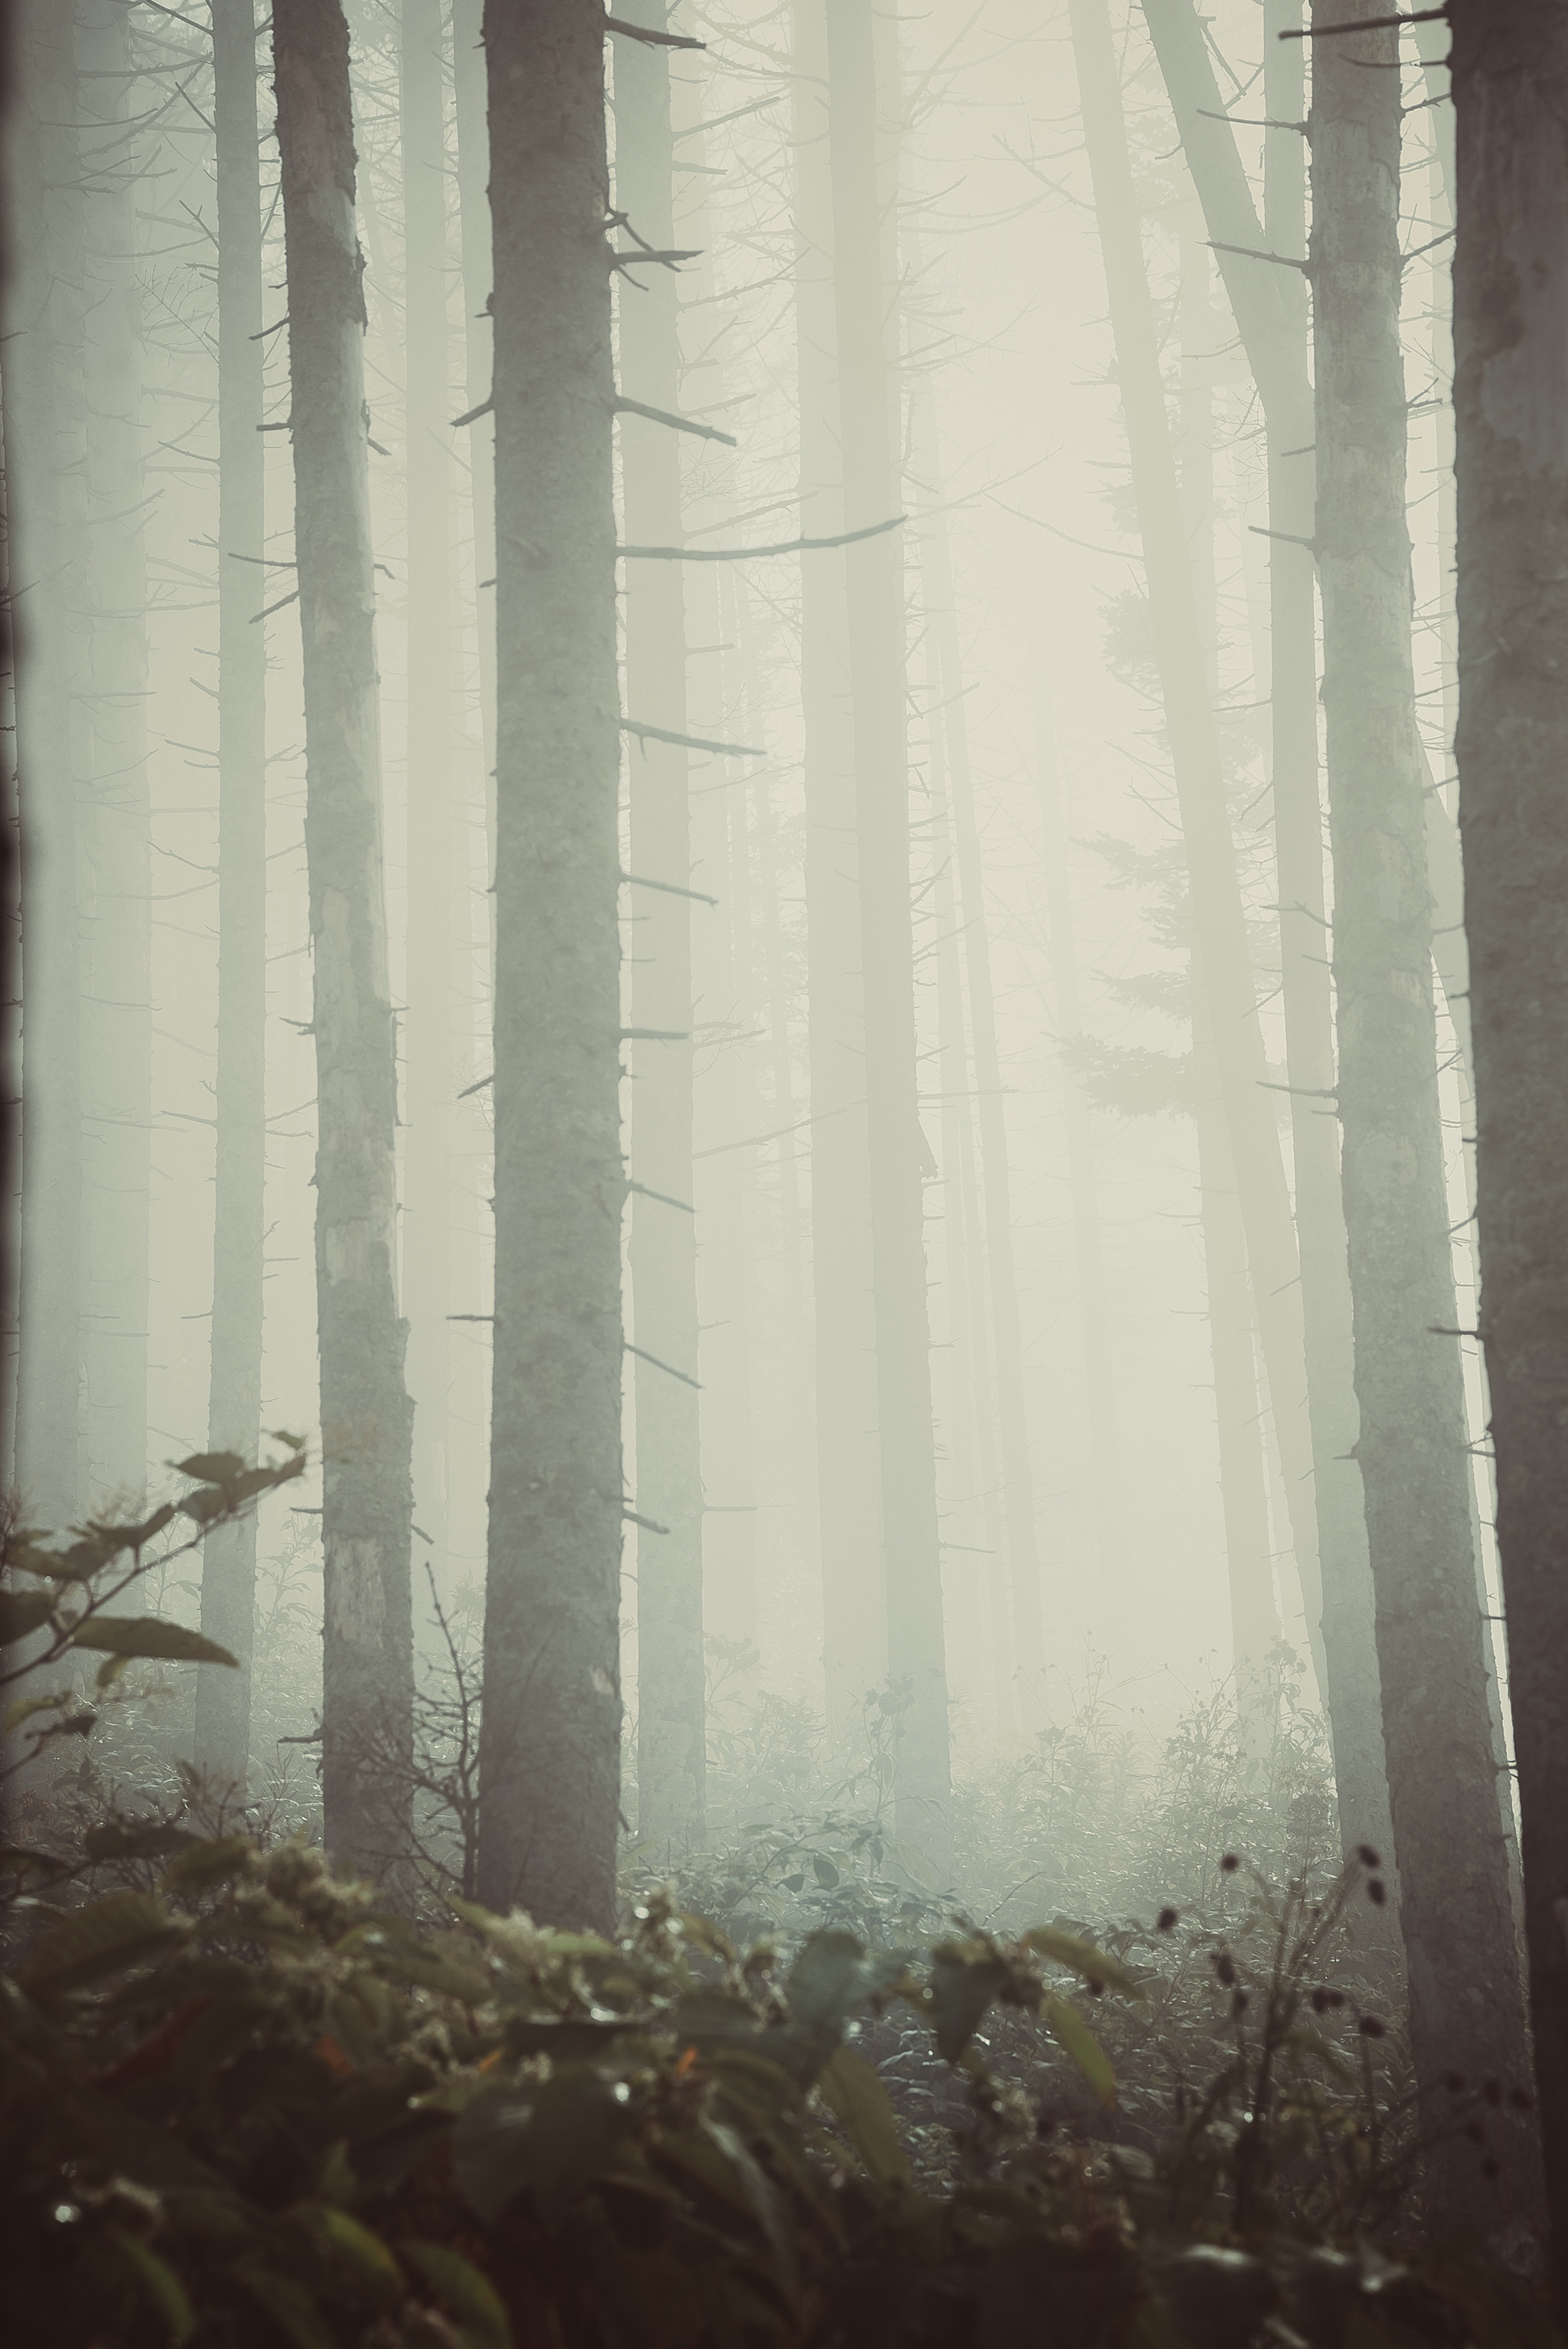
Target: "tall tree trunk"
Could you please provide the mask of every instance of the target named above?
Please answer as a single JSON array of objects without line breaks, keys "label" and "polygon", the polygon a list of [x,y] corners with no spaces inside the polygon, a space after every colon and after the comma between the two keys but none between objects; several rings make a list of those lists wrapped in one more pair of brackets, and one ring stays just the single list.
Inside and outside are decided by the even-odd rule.
[{"label": "tall tree trunk", "polygon": [[1149,605],[1187,860],[1195,983],[1206,999],[1246,1237],[1247,1256],[1291,1510],[1293,1544],[1305,1577],[1316,1555],[1298,1266],[1290,1203],[1271,1097],[1216,730],[1208,692],[1118,80],[1106,0],[1070,0],[1069,9],[1146,569]]},{"label": "tall tree trunk", "polygon": [[[928,1158],[917,1103],[904,696],[903,554],[898,534],[887,530],[847,549],[846,571],[855,768],[879,1437],[890,1680],[906,1686],[912,1701],[902,1721],[896,1808],[900,1833],[946,1864],[951,1785],[923,1236],[923,1168]],[[884,281],[877,171],[877,80],[871,0],[835,0],[827,16],[836,329],[846,527],[867,528],[896,512],[897,469],[890,439],[890,369],[885,340],[890,303]]]},{"label": "tall tree trunk", "polygon": [[[1527,2062],[1524,2013],[1496,1786],[1474,1567],[1461,1368],[1453,1339],[1454,1289],[1437,1087],[1424,787],[1411,663],[1412,586],[1405,505],[1407,410],[1399,329],[1400,108],[1395,30],[1315,42],[1312,149],[1317,483],[1315,541],[1322,592],[1339,1050],[1338,1092],[1363,1470],[1416,2076],[1430,2097],[1446,2072],[1517,2083]],[[1473,2217],[1479,2183],[1475,2148],[1460,2138],[1435,2150],[1429,2171],[1436,2207],[1452,2219]],[[1511,2208],[1528,2207],[1536,2189],[1528,2127],[1504,2106],[1489,2127],[1509,2168]],[[1314,0],[1313,26],[1319,34],[1377,12],[1375,0]]]},{"label": "tall tree trunk", "polygon": [[1321,1589],[1314,1595],[1311,1560],[1297,1559],[1331,1731],[1343,1849],[1349,1855],[1364,1841],[1389,1857],[1391,1838],[1361,1467],[1354,1454],[1360,1421],[1355,1392],[1349,1277],[1333,1097],[1335,1054],[1317,748],[1316,631],[1313,560],[1314,432],[1305,284],[1295,270],[1249,258],[1264,248],[1291,261],[1305,254],[1305,169],[1298,124],[1305,115],[1304,43],[1278,36],[1301,23],[1301,0],[1266,0],[1264,112],[1274,124],[1264,145],[1264,220],[1260,225],[1192,0],[1144,0],[1146,16],[1206,225],[1266,417],[1268,458],[1271,761],[1296,1226]]},{"label": "tall tree trunk", "polygon": [[411,1732],[410,1412],[403,1374],[407,1326],[399,1318],[397,1289],[396,1048],[387,973],[378,704],[363,355],[365,316],[355,215],[355,171],[346,27],[338,0],[275,0],[273,26],[286,254],[297,572],[303,640],[307,773],[306,823],[318,1090],[316,1260],[323,1442],[325,1588],[323,1780],[326,1845],[338,1859],[377,1868],[396,1857],[397,1802],[377,1756],[406,1750]]},{"label": "tall tree trunk", "polygon": [[[647,1033],[635,1046],[631,1099],[632,1173],[643,1190],[633,1201],[630,1249],[634,1326],[637,1508],[653,1524],[638,1527],[638,1831],[641,1841],[677,1852],[701,1844],[705,1816],[706,1745],[696,1218],[665,1203],[692,1200],[692,961],[690,836],[686,751],[676,744],[634,740],[631,756],[631,871],[665,887],[634,890],[637,922],[631,993],[634,1025]],[[624,37],[615,44],[616,210],[627,217],[626,243],[667,252],[675,245],[669,49]],[[686,630],[681,566],[641,563],[629,574],[625,594],[625,692],[630,717],[677,735],[686,731]],[[680,396],[676,281],[669,266],[651,265],[623,277],[619,307],[621,387],[625,395],[672,414]],[[622,420],[624,510],[629,543],[676,545],[683,537],[679,438],[668,427],[629,413]],[[626,20],[665,30],[665,0],[628,0]]]},{"label": "tall tree trunk", "polygon": [[[844,564],[833,552],[801,556],[801,700],[804,723],[810,1154],[810,1199],[814,1328],[815,1406],[826,1700],[830,1741],[841,1746],[858,1723],[858,1702],[887,1669],[886,1603],[877,1442],[876,1337],[872,1296],[870,1165],[867,1133],[864,993],[861,970],[854,748],[850,713]],[[832,266],[834,229],[828,111],[827,0],[797,0],[794,9],[795,310],[800,448],[799,510],[811,535],[830,535],[843,527],[842,461],[837,412],[837,336]]]},{"label": "tall tree trunk", "polygon": [[[473,519],[480,710],[489,881],[494,882],[496,636],[494,622],[495,562],[494,418],[489,408],[492,378],[491,252],[486,69],[481,31],[483,0],[452,0],[454,108],[457,134],[457,176],[465,329],[465,393],[461,412],[482,409],[468,429]],[[492,964],[494,953],[494,890],[487,899]]]},{"label": "tall tree trunk", "polygon": [[[1088,1107],[1078,1081],[1069,1073],[1064,1114],[1088,1419],[1097,1555],[1101,1588],[1109,1595],[1120,1591],[1126,1568],[1125,1530],[1120,1501],[1122,1472],[1118,1403],[1092,1130]],[[1054,723],[1041,661],[1037,654],[1034,722],[1045,864],[1049,949],[1058,1041],[1075,1038],[1082,1025],[1067,833],[1058,780]]]},{"label": "tall tree trunk", "polygon": [[1460,684],[1458,750],[1476,1075],[1481,1307],[1498,1484],[1498,1534],[1509,1635],[1510,1680],[1520,1798],[1531,2012],[1559,2320],[1568,2323],[1568,1769],[1561,1677],[1568,1643],[1568,1490],[1562,1440],[1568,1406],[1568,1151],[1562,1078],[1568,1058],[1568,978],[1562,953],[1568,829],[1561,782],[1568,759],[1568,679],[1561,664],[1568,585],[1568,398],[1562,320],[1568,297],[1568,23],[1546,0],[1511,0],[1511,5],[1456,12],[1451,60],[1457,121],[1457,243],[1454,266]]},{"label": "tall tree trunk", "polygon": [[24,103],[9,137],[8,212],[13,267],[3,368],[9,549],[16,645],[16,752],[21,835],[25,1092],[16,1478],[27,1516],[45,1526],[66,1526],[76,1515],[79,1498],[81,1157],[82,1154],[77,811],[78,764],[73,702],[78,686],[79,642],[73,616],[86,603],[86,554],[80,166],[73,124],[75,72],[70,0],[31,0],[16,15]]},{"label": "tall tree trunk", "polygon": [[451,1127],[460,1081],[452,1030],[453,886],[459,825],[467,828],[461,771],[453,755],[447,264],[442,0],[402,0],[399,49],[400,142],[405,250],[407,537],[407,895],[402,1263],[402,1298],[409,1331],[408,1385],[413,1409],[413,1518],[427,1540],[421,1553],[440,1578],[447,1564],[450,1497],[449,1437],[452,1181]]},{"label": "tall tree trunk", "polygon": [[84,812],[86,981],[83,1028],[85,1228],[84,1468],[91,1490],[135,1502],[144,1490],[146,1473],[151,1087],[150,821],[147,761],[147,572],[142,530],[146,509],[141,443],[140,305],[136,266],[136,149],[130,117],[127,12],[113,0],[87,0],[77,12],[78,138],[84,177],[88,566],[87,608],[88,647],[84,706],[91,742]]},{"label": "tall tree trunk", "polygon": [[[1279,1638],[1253,1330],[1253,1305],[1243,1221],[1209,1007],[1193,970],[1191,980],[1192,1049],[1200,1200],[1235,1689],[1243,1738],[1253,1754],[1264,1746],[1268,1659]],[[1177,309],[1181,357],[1180,429],[1176,450],[1179,488],[1207,688],[1212,702],[1218,698],[1220,621],[1214,533],[1213,395],[1210,360],[1218,341],[1209,285],[1210,256],[1183,217],[1180,245],[1181,283]]]},{"label": "tall tree trunk", "polygon": [[938,463],[929,471],[938,511],[929,535],[932,569],[931,624],[936,634],[943,727],[947,749],[973,1044],[985,1204],[985,1255],[995,1359],[998,1424],[1018,1703],[1024,1733],[1031,1736],[1047,1720],[1040,1557],[1037,1539],[1035,1494],[1025,1399],[1025,1367],[1012,1225],[1012,1193],[1006,1112],[986,920],[985,880],[972,772],[949,537]]},{"label": "tall tree trunk", "polygon": [[[212,0],[217,174],[219,348],[219,959],[216,1166],[209,1437],[212,1447],[253,1458],[259,1440],[263,1307],[263,1197],[265,1165],[265,728],[266,647],[257,626],[256,560],[264,551],[263,275],[256,43],[252,0]],[[201,1629],[237,1658],[241,1669],[198,1668],[194,1747],[196,1764],[220,1784],[243,1785],[247,1767],[256,1555],[256,1513],[248,1510],[235,1524],[209,1535],[202,1552]]]},{"label": "tall tree trunk", "polygon": [[494,267],[498,678],[497,975],[495,1005],[496,1275],[490,1544],[485,1630],[479,1889],[492,1909],[522,1902],[542,1920],[604,1928],[614,1922],[620,1776],[621,1212],[624,1191],[619,1137],[619,758],[612,453],[613,405],[602,10],[595,0],[487,0],[485,17]]}]

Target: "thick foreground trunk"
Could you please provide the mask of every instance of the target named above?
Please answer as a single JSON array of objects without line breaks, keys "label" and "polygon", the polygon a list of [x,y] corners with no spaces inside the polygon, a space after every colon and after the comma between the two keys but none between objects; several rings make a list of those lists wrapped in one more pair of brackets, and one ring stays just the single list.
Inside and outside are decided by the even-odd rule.
[{"label": "thick foreground trunk", "polygon": [[1560,2322],[1568,2322],[1568,1724],[1563,1692],[1568,1646],[1568,1465],[1563,1441],[1568,1413],[1568,972],[1562,951],[1568,879],[1568,16],[1550,0],[1497,0],[1455,12],[1452,67],[1458,131],[1458,240],[1454,264],[1460,685],[1458,748],[1476,1084],[1481,1320],[1489,1374],[1522,1831],[1530,2004]]},{"label": "thick foreground trunk", "polygon": [[286,249],[297,574],[303,639],[307,769],[306,833],[318,1090],[316,1257],[324,1485],[325,1588],[323,1779],[326,1845],[337,1859],[382,1871],[397,1857],[398,1762],[409,1746],[411,1705],[410,1484],[411,1412],[403,1378],[407,1330],[397,1304],[396,1040],[387,978],[378,710],[363,351],[365,319],[357,237],[346,26],[337,0],[276,0],[273,41]]},{"label": "thick foreground trunk", "polygon": [[[1471,1537],[1470,1475],[1438,1094],[1424,792],[1427,777],[1417,728],[1411,656],[1413,595],[1406,508],[1407,406],[1399,333],[1399,98],[1396,33],[1388,29],[1315,43],[1312,128],[1317,486],[1315,540],[1324,609],[1324,679],[1335,896],[1333,947],[1338,1011],[1338,1091],[1363,1472],[1415,2073],[1439,2119],[1444,2075],[1519,2085],[1527,2064],[1523,2004],[1495,1777]],[[1451,2222],[1499,2226],[1537,2191],[1531,2129],[1504,2106],[1487,2127],[1505,2182],[1485,2187],[1473,2145],[1449,2138],[1433,2151],[1427,2170],[1435,2209]],[[1377,0],[1331,0],[1314,8],[1315,30],[1381,12]]]},{"label": "thick foreground trunk", "polygon": [[498,665],[497,965],[495,1007],[496,1271],[490,1505],[481,1749],[480,1898],[500,1910],[520,1901],[552,1924],[604,1928],[614,1920],[620,1781],[621,1214],[624,1187],[619,1136],[618,730],[612,451],[613,403],[602,9],[592,0],[489,0],[485,14],[494,269]]}]

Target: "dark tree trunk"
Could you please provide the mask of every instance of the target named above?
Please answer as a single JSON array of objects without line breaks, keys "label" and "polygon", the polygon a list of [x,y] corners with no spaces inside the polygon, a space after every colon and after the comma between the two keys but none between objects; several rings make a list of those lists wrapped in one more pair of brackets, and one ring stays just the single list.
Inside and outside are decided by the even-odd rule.
[{"label": "dark tree trunk", "polygon": [[325,1599],[323,1776],[326,1844],[337,1859],[378,1868],[394,1856],[399,1823],[376,1756],[406,1750],[411,1734],[410,1410],[403,1376],[407,1332],[397,1300],[396,1046],[387,974],[378,713],[363,354],[365,317],[356,231],[347,31],[338,0],[277,0],[272,21],[286,248],[297,573],[303,639],[307,769],[306,832],[318,1090],[316,1260],[324,1466]]},{"label": "dark tree trunk", "polygon": [[619,1140],[618,730],[612,450],[613,407],[602,7],[591,0],[488,0],[485,16],[494,266],[498,677],[497,968],[495,1006],[496,1276],[490,1548],[486,1604],[480,1895],[500,1910],[521,1901],[543,1920],[603,1928],[614,1922],[620,1778],[621,1215],[624,1186]]},{"label": "dark tree trunk", "polygon": [[[265,1164],[265,641],[253,613],[272,597],[258,589],[257,559],[264,553],[264,484],[262,219],[258,140],[256,37],[251,0],[212,0],[217,160],[219,353],[219,965],[216,1167],[209,1438],[212,1447],[254,1458],[260,1430],[263,1279],[263,1196]],[[212,1532],[202,1547],[201,1630],[237,1658],[240,1671],[204,1665],[197,1672],[195,1762],[220,1785],[243,1784],[247,1768],[256,1556],[256,1512],[247,1510],[233,1526]]]},{"label": "dark tree trunk", "polygon": [[[677,744],[634,740],[630,761],[630,870],[665,887],[636,890],[631,999],[634,1027],[651,1032],[634,1044],[630,1121],[632,1173],[644,1190],[633,1199],[630,1251],[634,1343],[635,1475],[637,1536],[638,1831],[640,1841],[674,1853],[699,1847],[704,1837],[706,1775],[702,1476],[697,1378],[696,1219],[665,1202],[692,1201],[693,1019],[691,899],[691,849],[686,751]],[[615,203],[629,223],[622,243],[668,252],[675,244],[669,49],[624,37],[614,43]],[[625,698],[630,717],[677,735],[687,730],[684,566],[643,562],[631,568],[625,589]],[[671,414],[680,398],[676,276],[656,264],[623,277],[619,306],[621,391]],[[628,543],[677,545],[684,536],[679,438],[669,427],[627,413],[621,421],[624,526]],[[665,30],[665,0],[628,0],[626,20]]]},{"label": "dark tree trunk", "polygon": [[1476,1081],[1481,1321],[1490,1381],[1522,1833],[1530,2001],[1560,2323],[1568,2323],[1568,1755],[1563,1680],[1568,1651],[1568,1486],[1563,1439],[1568,1414],[1568,973],[1562,950],[1568,878],[1568,672],[1562,659],[1568,614],[1568,18],[1552,0],[1456,9],[1451,58],[1458,141],[1455,314],[1460,684],[1458,747]]},{"label": "dark tree trunk", "polygon": [[[1367,1842],[1386,1855],[1391,1840],[1361,1471],[1353,1453],[1360,1423],[1354,1385],[1349,1281],[1335,1116],[1333,1007],[1326,956],[1323,821],[1318,779],[1315,591],[1310,546],[1314,502],[1312,388],[1307,367],[1305,295],[1294,270],[1246,257],[1266,248],[1292,259],[1304,255],[1305,176],[1300,132],[1286,127],[1271,131],[1265,147],[1265,221],[1259,222],[1192,0],[1143,0],[1147,18],[1207,228],[1266,417],[1271,539],[1269,549],[1271,766],[1297,1233],[1320,1590],[1315,1600],[1311,1560],[1298,1557],[1309,1614],[1329,1717],[1344,1850]],[[1276,37],[1302,18],[1299,0],[1268,0],[1265,114],[1284,125],[1302,119],[1304,43]]]},{"label": "dark tree trunk", "polygon": [[[830,1742],[840,1748],[858,1725],[857,1702],[885,1677],[887,1649],[880,1486],[876,1464],[877,1404],[854,760],[849,694],[844,566],[837,554],[822,551],[801,556],[801,699],[805,743],[808,1036],[810,1109],[810,1200],[814,1326],[815,1421],[825,1691]],[[795,0],[793,48],[795,297],[801,513],[811,515],[811,535],[830,535],[843,527],[842,458],[838,423],[826,0]]]},{"label": "dark tree trunk", "polygon": [[467,830],[451,709],[451,541],[444,110],[444,39],[440,0],[403,0],[398,55],[400,154],[403,200],[407,502],[407,843],[406,1012],[404,1019],[402,1296],[409,1330],[408,1387],[414,1411],[413,1466],[414,1517],[428,1540],[421,1553],[444,1578],[449,1547],[451,1349],[452,1123],[461,1079],[453,1032],[453,873],[459,823]]},{"label": "dark tree trunk", "polygon": [[[1406,506],[1407,406],[1399,330],[1400,101],[1395,30],[1315,41],[1312,155],[1317,482],[1315,542],[1323,601],[1330,823],[1336,888],[1333,947],[1338,1014],[1338,1089],[1363,1472],[1415,2069],[1420,2089],[1436,2101],[1445,2073],[1518,2084],[1528,2063],[1523,2002],[1494,1768],[1471,1537],[1470,1475],[1460,1364],[1453,1336],[1454,1287],[1437,1085],[1423,762],[1416,719],[1411,651],[1413,598]],[[1508,2185],[1484,2188],[1473,2145],[1449,2139],[1429,2158],[1434,2208],[1453,2221],[1496,2223],[1531,2205],[1538,2189],[1531,2128],[1504,2106],[1487,2126]],[[1319,32],[1383,12],[1377,0],[1316,0],[1312,21]]]},{"label": "dark tree trunk", "polygon": [[13,266],[3,367],[10,569],[17,636],[16,752],[22,857],[22,965],[26,1050],[16,1479],[26,1514],[42,1526],[65,1526],[79,1502],[81,1126],[77,808],[78,761],[72,701],[80,686],[80,647],[74,616],[86,605],[86,554],[80,167],[75,134],[73,11],[67,0],[32,0],[16,13],[23,101],[9,143],[8,221]]},{"label": "dark tree trunk", "polygon": [[[897,1814],[900,1834],[944,1867],[949,1859],[951,1781],[924,1255],[923,1169],[927,1157],[917,1103],[905,720],[903,554],[897,533],[884,532],[848,549],[846,569],[855,771],[879,1437],[889,1677],[910,1694],[900,1733]],[[846,528],[868,528],[896,512],[897,472],[890,436],[890,392],[882,215],[876,170],[878,89],[871,0],[833,0],[827,17],[835,303]]]}]

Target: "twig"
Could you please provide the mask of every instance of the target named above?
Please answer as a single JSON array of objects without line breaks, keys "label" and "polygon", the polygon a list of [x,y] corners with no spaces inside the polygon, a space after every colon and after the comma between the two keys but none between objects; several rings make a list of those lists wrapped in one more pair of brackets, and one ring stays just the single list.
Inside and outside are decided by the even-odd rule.
[{"label": "twig", "polygon": [[619,722],[621,731],[644,740],[652,740],[668,744],[707,751],[714,754],[749,757],[764,757],[767,753],[759,748],[715,741],[672,731],[623,718]]},{"label": "twig", "polygon": [[800,537],[791,541],[748,548],[695,549],[679,547],[623,545],[615,549],[618,559],[661,559],[681,561],[743,560],[757,557],[769,557],[796,552],[830,550],[857,543],[902,526],[907,518],[902,515],[857,531],[824,538]]},{"label": "twig", "polygon": [[665,894],[673,894],[717,906],[720,901],[715,896],[675,885],[624,872],[619,878],[624,885],[651,888]]},{"label": "twig", "polygon": [[607,14],[604,22],[606,31],[649,46],[685,50],[703,50],[707,47],[705,42],[693,36],[672,34],[641,26]]},{"label": "twig", "polygon": [[1280,40],[1306,39],[1397,27],[1428,22],[1447,20],[1449,14],[1447,6],[1417,12],[1316,27],[1284,29],[1277,36]]},{"label": "twig", "polygon": [[[736,448],[739,445],[736,438],[711,427],[616,393],[613,401],[614,412],[634,414],[647,419],[664,424],[672,429]],[[459,419],[454,421],[460,423],[469,419]]]},{"label": "twig", "polygon": [[700,1389],[700,1382],[645,1350],[628,1341],[624,1341],[624,1350],[665,1372],[695,1389]]}]

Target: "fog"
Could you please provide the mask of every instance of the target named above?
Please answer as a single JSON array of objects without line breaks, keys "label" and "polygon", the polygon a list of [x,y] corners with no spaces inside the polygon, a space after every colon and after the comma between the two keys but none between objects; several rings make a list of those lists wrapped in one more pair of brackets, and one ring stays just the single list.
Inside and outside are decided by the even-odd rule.
[{"label": "fog", "polygon": [[[1336,1119],[1327,1082],[1296,1074],[1285,1034],[1272,702],[1271,574],[1295,544],[1270,500],[1270,450],[1251,361],[1142,9],[989,0],[901,16],[800,6],[672,11],[676,46],[606,40],[621,538],[724,560],[627,558],[618,571],[624,1217],[623,1826],[645,1860],[727,1834],[763,1801],[735,1756],[789,1720],[800,1788],[875,1763],[867,1692],[886,1691],[915,1778],[926,1675],[954,1785],[1057,1748],[1090,1713],[1116,1767],[1158,1786],[1166,1741],[1199,1711],[1261,1786],[1282,1740],[1331,1802],[1312,1445],[1298,1301],[1283,1338],[1266,1323],[1296,1277],[1288,1211],[1265,1250],[1237,1152],[1291,1192],[1302,1132]],[[169,1488],[167,1464],[286,1429],[310,1437],[304,1481],[262,1496],[243,1753],[202,1741],[191,1681],[151,1700],[120,1768],[161,1783],[179,1756],[312,1816],[322,1726],[323,1424],[354,1419],[317,1350],[318,958],[306,844],[307,781],[287,253],[266,28],[256,42],[259,271],[245,240],[244,89],[218,114],[207,13],[143,0],[36,0],[17,11],[6,415],[24,851],[24,1237],[15,1477],[26,1522],[60,1526],[140,1506]],[[349,6],[378,723],[386,999],[396,1051],[397,1307],[412,1408],[412,1609],[417,1678],[479,1652],[491,1578],[505,1567],[487,1499],[494,1348],[497,929],[531,918],[497,883],[497,697],[537,688],[536,662],[498,639],[484,59],[477,0]],[[1450,845],[1455,718],[1445,71],[1406,42],[1399,235],[1415,714]],[[1185,687],[1217,747],[1230,870],[1193,884],[1191,807],[1177,786],[1167,626],[1150,614],[1150,495],[1130,463],[1128,374],[1151,335],[1185,549],[1181,624],[1204,673]],[[1289,12],[1222,0],[1200,44],[1234,129],[1224,134],[1305,334],[1305,143],[1294,125],[1266,129]],[[1439,960],[1434,1064],[1453,1330],[1475,1322],[1467,1034],[1456,1034]],[[1484,1416],[1473,1337],[1426,1339],[1462,1363],[1476,1558],[1475,1651],[1498,1611]],[[214,1367],[215,1256],[260,1263],[258,1390],[224,1390]],[[1256,1018],[1205,998],[1193,1035],[1204,905],[1236,904]],[[706,1679],[706,1751],[670,1762],[648,1709]],[[1242,1140],[1220,1058],[1244,1024],[1267,1061]],[[193,1568],[157,1590],[158,1612],[212,1634],[230,1619]],[[1124,137],[1142,282],[1107,295]],[[920,1490],[934,1504],[940,1605],[916,1635]],[[1108,39],[1115,122],[1080,103],[1080,71]],[[944,1785],[928,1824],[938,1873],[960,1878]],[[264,1188],[247,1206],[243,1137],[264,1113]],[[513,1244],[543,1259],[558,1246],[546,1201]],[[1326,968],[1335,903],[1292,950]],[[248,75],[250,15],[211,13]],[[243,1356],[246,1302],[215,1309]],[[1321,780],[1311,712],[1292,747]]]}]

